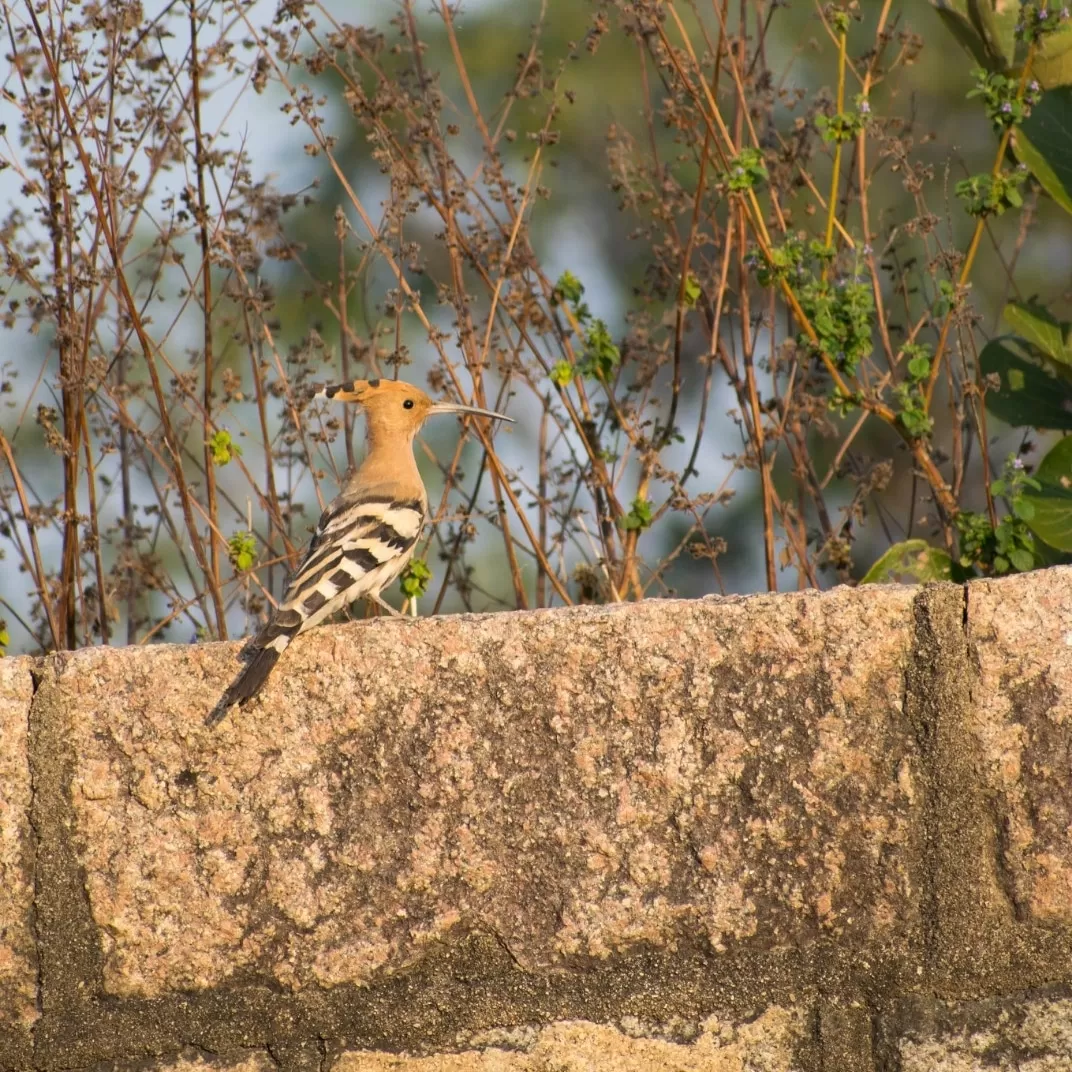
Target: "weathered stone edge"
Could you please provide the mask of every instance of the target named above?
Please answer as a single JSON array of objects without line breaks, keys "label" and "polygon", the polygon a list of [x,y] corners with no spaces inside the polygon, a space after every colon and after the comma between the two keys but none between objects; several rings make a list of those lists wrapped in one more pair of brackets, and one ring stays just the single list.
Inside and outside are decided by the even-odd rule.
[{"label": "weathered stone edge", "polygon": [[925,586],[914,601],[914,643],[906,677],[906,714],[912,722],[922,760],[925,799],[924,900],[924,957],[919,988],[909,988],[872,1008],[871,1056],[877,1068],[899,1068],[898,1041],[907,1034],[936,1030],[957,1020],[951,1008],[992,1008],[996,1001],[1072,992],[1072,931],[1020,920],[1003,869],[1000,841],[1003,819],[997,803],[988,796],[978,774],[982,760],[970,723],[980,679],[976,654],[968,637],[970,583],[960,586],[946,584]]},{"label": "weathered stone edge", "polygon": [[[12,1023],[0,1023],[0,1067],[25,1067],[32,1057],[33,1047],[32,1029],[28,1025]],[[31,699],[23,711],[23,717],[29,720],[36,680],[34,672],[39,660],[23,657],[10,660],[19,664],[19,673],[25,672],[29,679]],[[28,827],[28,843],[23,845],[24,857],[28,863],[31,884],[36,870],[36,839],[31,823]],[[35,911],[31,903],[29,922],[31,940],[36,947]],[[38,958],[36,988],[40,994],[40,963]],[[31,778],[30,789],[30,799],[32,804],[34,789]]]},{"label": "weathered stone edge", "polygon": [[75,759],[52,685],[66,657],[61,654],[37,660],[30,712],[30,753],[41,1018],[34,1027],[31,1052],[24,1039],[0,1040],[0,1067],[73,1070],[103,1061],[133,1060],[194,1047],[215,1055],[265,1047],[283,1068],[320,1068],[330,1054],[321,1039],[344,1040],[349,1047],[387,1050],[447,1046],[458,1033],[504,1023],[544,1023],[565,1017],[605,1021],[629,1015],[645,1020],[721,1013],[746,1016],[769,1004],[788,1003],[814,1008],[813,1031],[800,1056],[802,1068],[872,1069],[923,1005],[958,999],[983,999],[1072,981],[1072,935],[1019,922],[1003,892],[996,841],[999,821],[972,775],[974,756],[966,724],[976,675],[965,631],[966,586],[936,585],[922,589],[914,602],[913,648],[905,674],[905,704],[924,758],[928,873],[924,876],[925,928],[913,957],[892,962],[876,949],[873,968],[829,944],[790,954],[752,953],[745,946],[718,957],[699,950],[631,955],[586,971],[547,978],[522,974],[492,936],[476,934],[435,952],[412,969],[368,988],[348,987],[290,995],[239,984],[214,991],[150,1001],[101,1000],[101,954],[75,849],[69,790]]}]

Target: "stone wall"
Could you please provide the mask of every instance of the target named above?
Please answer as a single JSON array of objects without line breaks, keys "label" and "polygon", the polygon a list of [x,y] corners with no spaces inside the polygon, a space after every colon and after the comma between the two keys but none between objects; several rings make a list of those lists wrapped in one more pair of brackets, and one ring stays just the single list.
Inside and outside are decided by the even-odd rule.
[{"label": "stone wall", "polygon": [[0,665],[0,1068],[322,1069],[343,1072],[528,1072],[626,1070],[907,1072],[1072,1069],[1072,570],[1054,570],[998,582],[853,590],[407,621],[381,620],[320,630],[294,643],[261,700],[210,732],[201,722],[235,669],[233,644],[92,650]]}]

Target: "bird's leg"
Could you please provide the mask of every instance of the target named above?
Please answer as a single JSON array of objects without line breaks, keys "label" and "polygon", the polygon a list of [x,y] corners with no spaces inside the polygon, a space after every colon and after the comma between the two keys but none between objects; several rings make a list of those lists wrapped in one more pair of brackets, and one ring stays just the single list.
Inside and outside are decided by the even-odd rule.
[{"label": "bird's leg", "polygon": [[375,594],[369,593],[365,595],[366,599],[377,604],[392,616],[397,617],[403,616],[402,613],[389,604],[377,593]]}]

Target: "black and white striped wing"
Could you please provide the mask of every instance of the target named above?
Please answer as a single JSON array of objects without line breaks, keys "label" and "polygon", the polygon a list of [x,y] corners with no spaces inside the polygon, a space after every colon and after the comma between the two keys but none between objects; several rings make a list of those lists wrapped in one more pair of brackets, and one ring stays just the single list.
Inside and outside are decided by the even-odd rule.
[{"label": "black and white striped wing", "polygon": [[376,596],[402,572],[411,557],[424,524],[426,508],[422,501],[385,495],[367,494],[338,498],[322,516],[305,555],[292,576],[285,598],[262,630],[248,642],[242,656],[247,664],[206,719],[206,725],[217,726],[234,704],[247,702],[260,691],[280,656],[294,637],[362,596]]},{"label": "black and white striped wing", "polygon": [[398,499],[385,495],[372,495],[335,502],[322,516],[305,555],[294,572],[282,603],[255,641],[258,646],[272,646],[281,652],[292,638],[363,596],[376,596],[399,576],[411,557],[425,521],[425,505],[417,499]]}]

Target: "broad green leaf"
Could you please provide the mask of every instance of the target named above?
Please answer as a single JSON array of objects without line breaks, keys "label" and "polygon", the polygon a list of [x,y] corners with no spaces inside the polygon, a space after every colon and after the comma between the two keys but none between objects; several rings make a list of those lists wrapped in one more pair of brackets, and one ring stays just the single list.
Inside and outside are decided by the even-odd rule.
[{"label": "broad green leaf", "polygon": [[[991,71],[1018,74],[1026,56],[1026,44],[1016,40],[1016,26],[1020,19],[1020,0],[931,0],[932,5],[955,38],[982,66]],[[1045,89],[1072,84],[1072,25],[1063,22],[1058,29],[1045,37],[1033,61],[1032,74]]]},{"label": "broad green leaf", "polygon": [[[1041,47],[1034,60],[1031,74],[1047,92],[1072,85],[1072,19],[1062,23],[1058,29],[1044,38]],[[1011,10],[1018,5],[1008,4]]]},{"label": "broad green leaf", "polygon": [[1030,528],[1044,543],[1063,551],[1072,551],[1072,436],[1065,436],[1051,449],[1039,465],[1034,475],[1041,486],[1041,490],[1024,492],[1023,500],[1033,508],[1034,514],[1028,522]]},{"label": "broad green leaf", "polygon": [[921,583],[950,580],[952,576],[952,566],[951,557],[945,550],[928,545],[924,539],[912,539],[894,545],[876,561],[861,580],[861,584],[897,581],[904,576]]},{"label": "broad green leaf", "polygon": [[942,20],[961,46],[970,53],[977,63],[989,70],[1001,70],[1004,66],[1001,57],[994,55],[975,28],[965,12],[957,9],[964,9],[967,5],[962,2],[955,4],[950,0],[931,0]]},{"label": "broad green leaf", "polygon": [[1055,374],[1028,344],[1011,336],[992,339],[979,354],[982,377],[996,375],[1000,381],[998,389],[987,388],[986,405],[990,413],[1011,426],[1072,431],[1072,388]]},{"label": "broad green leaf", "polygon": [[1072,366],[1072,351],[1066,343],[1071,325],[1057,321],[1045,308],[1036,304],[1027,304],[1015,302],[1006,305],[1003,314],[1004,318],[1013,330],[1051,359],[1061,364]]},{"label": "broad green leaf", "polygon": [[1006,25],[1007,20],[995,14],[990,0],[932,0],[932,5],[959,43],[983,66],[992,71],[1005,71],[1013,64],[1015,49],[1015,20]]},{"label": "broad green leaf", "polygon": [[1046,91],[1020,129],[1013,133],[1012,147],[1016,155],[1031,171],[1049,195],[1068,212],[1072,213],[1072,86],[1067,84]]},{"label": "broad green leaf", "polygon": [[1072,493],[1072,437],[1064,437],[1053,446],[1039,464],[1033,476],[1041,485],[1052,485]]},{"label": "broad green leaf", "polygon": [[1009,558],[1012,565],[1018,572],[1029,572],[1034,568],[1035,560],[1032,553],[1022,548],[1018,548],[1009,553]]}]

